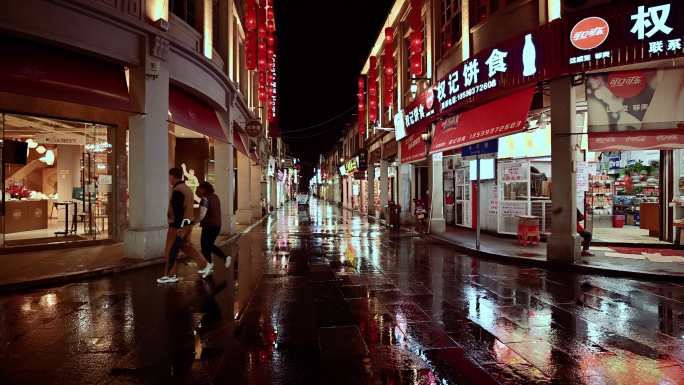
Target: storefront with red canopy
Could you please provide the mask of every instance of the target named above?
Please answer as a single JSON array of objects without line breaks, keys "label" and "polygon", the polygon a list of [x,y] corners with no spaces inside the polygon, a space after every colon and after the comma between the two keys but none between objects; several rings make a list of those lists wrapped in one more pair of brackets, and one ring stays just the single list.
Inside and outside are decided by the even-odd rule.
[{"label": "storefront with red canopy", "polygon": [[215,108],[206,101],[194,95],[189,91],[178,85],[171,84],[169,91],[169,159],[170,167],[178,167],[183,170],[187,184],[194,192],[201,181],[207,181],[215,185],[216,181],[214,151],[214,141],[228,142],[225,130],[221,124]]},{"label": "storefront with red canopy", "polygon": [[[552,207],[551,150],[560,135],[573,138],[575,156],[555,157],[572,164],[572,173],[561,177],[560,186],[575,178],[577,208],[587,214],[587,227],[594,230],[595,240],[614,243],[675,242],[679,235],[677,228],[684,217],[684,191],[678,181],[684,178],[681,150],[684,146],[682,77],[679,59],[683,55],[684,13],[679,2],[646,1],[642,4],[626,2],[575,13],[479,52],[436,81],[434,87],[436,123],[431,133],[430,154],[444,154],[446,220],[468,227],[474,226],[471,177],[469,160],[460,154],[471,145],[489,141],[498,147],[489,171],[481,170],[490,181],[482,181],[480,205],[482,227],[498,233],[514,233],[517,215],[534,215],[540,217],[540,227],[547,235],[552,232],[551,217],[545,218]],[[572,79],[568,87],[573,92],[572,105],[553,104],[552,81]],[[574,121],[575,127],[551,127],[553,111],[573,110],[575,118],[560,122]]]}]

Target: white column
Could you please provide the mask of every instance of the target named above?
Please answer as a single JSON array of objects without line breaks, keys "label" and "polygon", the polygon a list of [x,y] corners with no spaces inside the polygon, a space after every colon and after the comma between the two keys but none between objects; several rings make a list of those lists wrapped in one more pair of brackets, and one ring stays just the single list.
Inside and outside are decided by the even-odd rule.
[{"label": "white column", "polygon": [[368,194],[364,194],[364,184],[367,189],[367,184],[365,180],[360,180],[359,183],[359,212],[362,214],[368,214],[367,207],[368,202],[367,195]]},{"label": "white column", "polygon": [[398,170],[398,191],[399,189],[398,198],[398,203],[401,207],[401,223],[404,224],[413,222],[413,217],[411,199],[412,195],[411,192],[413,188],[412,179],[412,174],[413,168],[411,164],[400,164]]},{"label": "white column", "polygon": [[237,182],[238,198],[238,209],[236,215],[236,222],[243,225],[248,225],[252,223],[251,194],[251,167],[250,163],[251,161],[247,156],[240,152],[238,152],[237,160],[238,162],[238,178]]},{"label": "white column", "polygon": [[274,210],[277,209],[278,205],[277,198],[277,185],[278,185],[276,176],[275,175],[269,178],[271,184],[270,193],[270,205],[272,205]]},{"label": "white column", "polygon": [[261,171],[260,167],[257,163],[256,165],[251,165],[251,202],[252,216],[253,220],[258,220],[261,216],[261,204],[262,192],[261,175]]},{"label": "white column", "polygon": [[367,207],[368,207],[367,211],[368,215],[376,216],[375,197],[375,166],[371,164],[368,168],[367,173]]},{"label": "white column", "polygon": [[388,198],[389,194],[388,192],[389,188],[388,181],[388,162],[385,160],[381,160],[380,165],[380,200],[380,204],[381,218],[387,219],[386,207],[388,204]]},{"label": "white column", "polygon": [[577,139],[575,135],[575,95],[571,78],[567,77],[551,81],[551,109],[552,153],[552,232],[547,245],[547,257],[549,261],[560,263],[573,263],[580,251],[580,244],[576,229],[576,205],[575,146]]},{"label": "white column", "polygon": [[215,141],[214,148],[216,183],[215,189],[221,203],[222,228],[221,230],[222,234],[229,234],[232,232],[233,210],[233,148],[231,144],[218,141]]},{"label": "white column", "polygon": [[57,145],[57,167],[58,171],[57,188],[58,197],[60,201],[71,201],[74,197],[72,196],[74,187],[80,187],[80,168],[82,151],[82,147],[78,145]]},{"label": "white column", "polygon": [[158,62],[158,77],[154,78],[145,76],[145,69],[149,64],[131,70],[130,76],[131,92],[133,99],[143,107],[145,113],[131,117],[129,123],[129,226],[124,237],[125,255],[130,258],[155,258],[163,255],[167,226],[167,212],[169,192],[168,171],[168,127],[167,123],[168,113],[169,73],[165,62],[147,56],[147,62],[154,60]]},{"label": "white column", "polygon": [[430,231],[434,233],[442,233],[446,231],[446,224],[444,214],[443,170],[442,153],[431,154],[431,160],[430,175],[431,179],[430,202],[430,217],[431,215]]}]

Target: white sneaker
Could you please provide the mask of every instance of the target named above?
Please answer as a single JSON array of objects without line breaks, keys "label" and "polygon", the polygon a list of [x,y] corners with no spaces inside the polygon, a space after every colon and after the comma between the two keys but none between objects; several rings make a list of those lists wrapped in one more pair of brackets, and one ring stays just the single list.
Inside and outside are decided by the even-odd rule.
[{"label": "white sneaker", "polygon": [[212,264],[211,263],[207,263],[204,268],[200,269],[196,272],[201,275],[205,273],[204,272],[210,267],[208,266]]},{"label": "white sneaker", "polygon": [[232,258],[229,256],[227,256],[225,262],[225,266],[226,268],[230,268],[230,267],[232,263]]},{"label": "white sneaker", "polygon": [[200,273],[203,279],[206,278],[212,274],[213,270],[213,264],[211,263],[209,263],[201,273]]},{"label": "white sneaker", "polygon": [[177,283],[179,280],[179,278],[175,276],[163,276],[157,279],[157,283],[161,284],[170,283]]}]

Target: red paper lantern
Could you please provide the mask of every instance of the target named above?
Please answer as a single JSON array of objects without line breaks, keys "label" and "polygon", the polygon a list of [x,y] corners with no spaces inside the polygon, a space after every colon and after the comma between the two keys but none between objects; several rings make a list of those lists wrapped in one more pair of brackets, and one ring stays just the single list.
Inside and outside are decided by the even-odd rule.
[{"label": "red paper lantern", "polygon": [[387,107],[391,107],[393,103],[394,75],[394,33],[393,28],[389,27],[385,29],[384,54],[383,63],[385,79],[384,106]]},{"label": "red paper lantern", "polygon": [[411,74],[417,77],[422,75],[423,71],[422,58],[423,50],[423,46],[422,17],[421,13],[423,6],[423,0],[411,0],[411,10],[409,20],[412,31],[410,38],[410,70]]},{"label": "red paper lantern", "polygon": [[365,81],[363,75],[358,78],[358,118],[359,134],[362,138],[365,134],[366,129],[365,102]]},{"label": "red paper lantern", "polygon": [[377,79],[378,75],[377,70],[378,64],[376,56],[371,56],[369,60],[369,70],[367,82],[368,94],[368,101],[369,109],[368,113],[369,117],[369,121],[373,124],[377,120],[378,108],[378,88]]},{"label": "red paper lantern", "polygon": [[256,0],[247,0],[246,14],[245,21],[245,29],[248,31],[254,31],[257,26],[257,11]]},{"label": "red paper lantern", "polygon": [[246,66],[248,70],[255,70],[257,66],[256,59],[256,54],[257,54],[256,50],[257,46],[256,41],[256,33],[253,31],[246,31],[245,36],[245,56]]}]

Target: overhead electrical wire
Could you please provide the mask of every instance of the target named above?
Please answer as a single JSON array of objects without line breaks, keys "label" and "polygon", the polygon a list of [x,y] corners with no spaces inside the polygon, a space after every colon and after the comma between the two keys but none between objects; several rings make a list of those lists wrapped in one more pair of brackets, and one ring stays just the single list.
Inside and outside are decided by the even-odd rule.
[{"label": "overhead electrical wire", "polygon": [[[302,132],[317,128],[323,126],[336,120],[342,117],[354,109],[357,108],[355,104],[349,108],[338,114],[326,120],[309,126],[290,130],[285,130],[282,134],[287,135],[291,133],[295,133]],[[326,129],[331,129],[336,127],[330,127]]]}]

